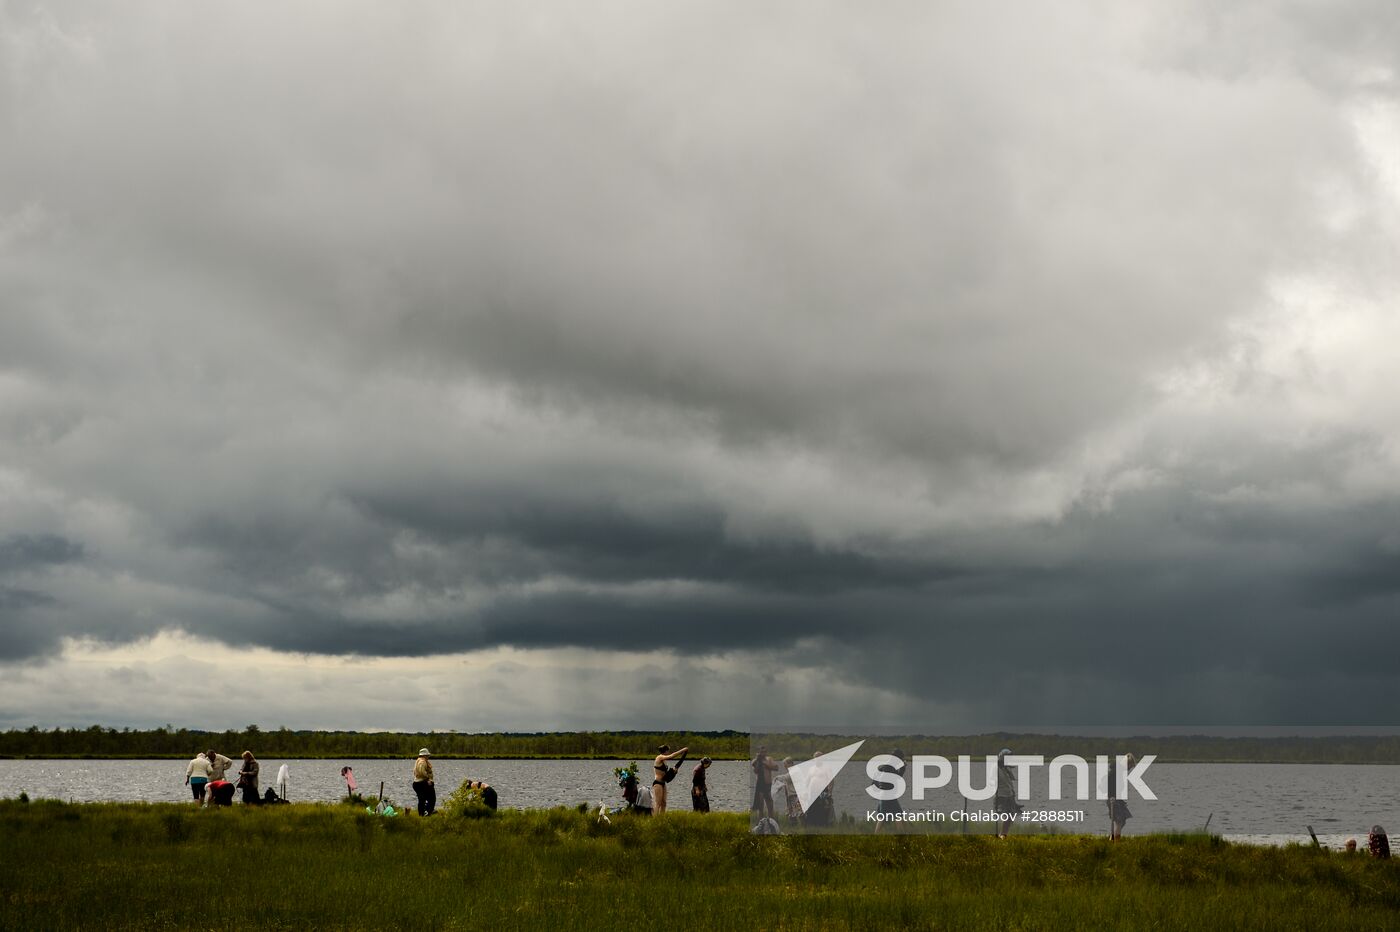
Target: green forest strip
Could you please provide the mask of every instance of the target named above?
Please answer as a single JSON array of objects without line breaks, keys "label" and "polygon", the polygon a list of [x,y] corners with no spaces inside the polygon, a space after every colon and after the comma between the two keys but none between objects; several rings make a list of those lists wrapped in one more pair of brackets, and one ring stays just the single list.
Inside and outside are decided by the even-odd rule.
[{"label": "green forest strip", "polygon": [[614,815],[609,823],[573,809],[492,813],[465,808],[459,816],[377,818],[349,805],[301,805],[198,810],[190,805],[0,803],[0,929],[322,929],[650,929],[659,923],[710,930],[1249,929],[1345,930],[1395,928],[1400,922],[1400,863],[1317,848],[1236,846],[1209,835],[1149,836],[1112,843],[1103,838],[1015,836],[1004,842],[985,836],[753,836],[741,815],[677,813],[651,818]]},{"label": "green forest strip", "polygon": [[[454,733],[355,732],[249,728],[222,732],[168,727],[148,730],[104,728],[96,725],[83,729],[25,729],[0,732],[0,759],[186,759],[209,747],[232,757],[246,749],[265,759],[395,759],[415,756],[420,747],[428,746],[436,757],[467,759],[591,759],[644,760],[654,756],[659,745],[691,748],[691,757],[708,756],[717,760],[746,760],[752,756],[750,734],[737,731],[642,732]],[[775,755],[804,758],[867,738],[860,757],[900,750],[907,756],[925,754],[946,756],[994,754],[1005,745],[1019,754],[1039,754],[1048,759],[1061,754],[1077,754],[1089,758],[1102,754],[1155,754],[1159,762],[1400,764],[1400,736],[1271,737],[1263,738],[1192,736],[1102,738],[1036,734],[991,733],[986,735],[877,737],[800,734],[764,735],[760,739]]]},{"label": "green forest strip", "polygon": [[396,759],[416,756],[419,747],[429,747],[435,757],[466,759],[647,759],[654,757],[658,745],[665,743],[675,748],[690,746],[694,757],[708,756],[714,759],[748,759],[749,735],[741,732],[632,732],[504,733],[476,734],[448,733],[355,732],[249,728],[236,731],[203,731],[187,729],[121,730],[93,726],[86,729],[31,729],[0,732],[0,758],[50,759],[190,759],[195,753],[212,748],[231,757],[249,749],[262,759]]}]

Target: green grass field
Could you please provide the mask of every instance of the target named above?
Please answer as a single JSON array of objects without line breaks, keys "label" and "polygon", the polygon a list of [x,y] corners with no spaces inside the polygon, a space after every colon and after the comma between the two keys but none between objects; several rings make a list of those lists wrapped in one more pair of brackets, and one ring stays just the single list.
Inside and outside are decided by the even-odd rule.
[{"label": "green grass field", "polygon": [[677,813],[654,819],[617,817],[608,826],[572,810],[503,813],[497,817],[376,818],[348,806],[308,805],[202,811],[174,804],[77,804],[0,802],[0,929],[515,929],[580,928],[613,929],[1081,929],[1119,927],[1142,929],[1346,929],[1400,927],[1400,863],[1298,847],[1278,849],[1230,845],[1206,836],[1132,838],[1115,845],[1099,838],[1039,837],[801,836],[753,837],[739,815]]}]

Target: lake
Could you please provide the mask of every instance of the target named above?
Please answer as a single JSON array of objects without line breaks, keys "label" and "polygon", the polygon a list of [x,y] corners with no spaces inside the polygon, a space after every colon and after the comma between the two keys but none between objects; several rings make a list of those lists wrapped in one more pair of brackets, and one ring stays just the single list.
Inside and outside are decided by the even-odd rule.
[{"label": "lake", "polygon": [[[1373,823],[1400,830],[1400,765],[1154,764],[1149,781],[1158,801],[1134,800],[1127,834],[1198,830],[1210,819],[1210,830],[1235,840],[1264,843],[1308,840],[1305,827],[1312,824],[1325,844],[1338,845],[1351,836],[1364,846],[1366,833]],[[24,790],[30,797],[83,801],[175,802],[189,800],[182,761],[0,760],[0,797],[14,797]],[[537,808],[581,803],[619,805],[620,795],[612,770],[621,762],[566,760],[436,760],[434,764],[440,801],[466,778],[484,780],[498,789],[501,807]],[[270,785],[282,763],[290,765],[289,797],[294,801],[333,802],[345,795],[339,768],[352,765],[362,793],[377,793],[381,779],[387,796],[396,803],[412,807],[411,760],[262,760],[263,787]],[[716,810],[744,811],[751,799],[750,770],[747,761],[716,761],[709,771],[710,801]],[[1028,808],[1084,808],[1086,821],[1070,830],[1106,834],[1104,803],[1049,802],[1032,798]],[[689,760],[672,788],[673,808],[688,808]],[[961,807],[960,796],[946,794],[929,798],[922,807],[950,809]],[[864,801],[849,788],[839,807],[858,812]],[[988,832],[987,826],[967,826],[968,832]],[[972,808],[990,809],[989,804],[973,804]]]},{"label": "lake", "polygon": [[[54,798],[79,801],[127,801],[172,802],[192,799],[184,781],[186,761],[0,760],[0,798],[26,791],[31,798]],[[620,792],[612,770],[625,762],[606,760],[464,760],[442,759],[433,761],[439,802],[465,779],[484,780],[497,789],[501,807],[541,808],[582,803],[620,805]],[[382,780],[388,799],[410,807],[416,800],[411,787],[413,760],[292,760],[260,759],[262,789],[272,785],[281,764],[290,766],[289,796],[292,801],[332,802],[345,797],[345,785],[340,775],[341,766],[352,766],[361,794],[377,794]],[[708,779],[712,808],[742,811],[750,798],[747,761],[715,761],[710,768]],[[696,761],[688,760],[671,788],[671,798],[689,809],[690,770]],[[649,780],[649,761],[638,761]]]}]

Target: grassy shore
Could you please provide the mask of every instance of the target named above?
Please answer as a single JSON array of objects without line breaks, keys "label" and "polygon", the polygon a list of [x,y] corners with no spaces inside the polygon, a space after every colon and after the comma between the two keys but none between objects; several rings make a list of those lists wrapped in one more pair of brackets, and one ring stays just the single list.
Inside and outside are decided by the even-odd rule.
[{"label": "grassy shore", "polygon": [[677,813],[654,819],[617,817],[608,825],[572,810],[509,812],[493,817],[376,818],[347,806],[309,805],[202,811],[174,804],[77,804],[0,802],[0,928],[205,929],[401,928],[406,929],[692,928],[723,929],[1005,929],[1400,928],[1400,864],[1300,847],[1278,849],[1229,845],[1209,836],[1139,837],[1113,845],[1099,838],[831,836],[753,837],[739,815]]}]

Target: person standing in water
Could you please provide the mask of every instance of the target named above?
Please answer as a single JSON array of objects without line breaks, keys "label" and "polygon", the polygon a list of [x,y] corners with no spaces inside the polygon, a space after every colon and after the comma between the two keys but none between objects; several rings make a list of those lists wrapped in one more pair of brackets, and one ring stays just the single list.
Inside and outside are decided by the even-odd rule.
[{"label": "person standing in water", "polygon": [[706,757],[694,767],[692,775],[692,788],[691,792],[693,808],[696,812],[710,812],[706,779],[706,773],[712,762],[710,758]]},{"label": "person standing in water", "polygon": [[261,804],[261,799],[259,795],[259,782],[260,766],[251,751],[245,750],[242,754],[243,764],[238,776],[237,784],[242,790],[244,804]]},{"label": "person standing in water", "polygon": [[[893,818],[899,818],[899,814],[903,812],[902,806],[898,798],[886,800],[881,800],[877,807],[877,812],[887,814]],[[907,763],[903,749],[895,748],[891,754],[901,762],[889,772],[904,778],[907,771]],[[882,827],[882,822],[876,821],[874,832],[879,833]]]},{"label": "person standing in water", "polygon": [[668,745],[664,744],[658,747],[658,754],[654,760],[654,778],[652,782],[653,810],[654,815],[664,814],[667,806],[667,785],[674,776],[674,771],[666,766],[667,762],[673,760],[683,760],[688,751],[687,747],[671,753]]},{"label": "person standing in water", "polygon": [[419,816],[429,816],[435,813],[436,796],[433,770],[430,751],[426,747],[420,749],[418,756],[413,769],[413,781],[412,785],[418,800],[417,811]]},{"label": "person standing in water", "polygon": [[1018,816],[1022,809],[1016,798],[1016,781],[1015,776],[1006,762],[1006,757],[1011,754],[1010,748],[1002,748],[998,754],[996,771],[997,777],[994,801],[994,811],[997,816],[997,838],[1004,838],[1009,836],[1011,825]]},{"label": "person standing in water", "polygon": [[760,819],[765,817],[777,820],[772,795],[772,782],[778,767],[768,755],[767,748],[764,746],[759,748],[751,764],[754,776],[754,790],[751,811],[758,813]]},{"label": "person standing in water", "polygon": [[226,774],[235,762],[229,758],[211,749],[206,752],[206,756],[210,764],[210,782],[222,781],[226,780]]},{"label": "person standing in water", "polygon": [[191,788],[194,801],[202,805],[206,802],[206,796],[205,789],[209,781],[211,772],[210,763],[204,752],[200,752],[188,763],[185,783]]},{"label": "person standing in water", "polygon": [[788,757],[782,760],[781,765],[782,769],[779,778],[782,782],[787,817],[790,824],[800,825],[805,823],[805,814],[802,808],[800,799],[797,794],[791,770],[795,763],[794,758]]},{"label": "person standing in water", "polygon": [[[1108,805],[1111,827],[1110,836],[1111,840],[1115,841],[1121,838],[1126,821],[1132,817],[1125,800],[1117,797],[1117,764],[1118,758],[1115,756],[1110,759],[1107,788]],[[1130,753],[1123,758],[1127,769],[1130,773],[1136,762],[1135,756]]]}]

